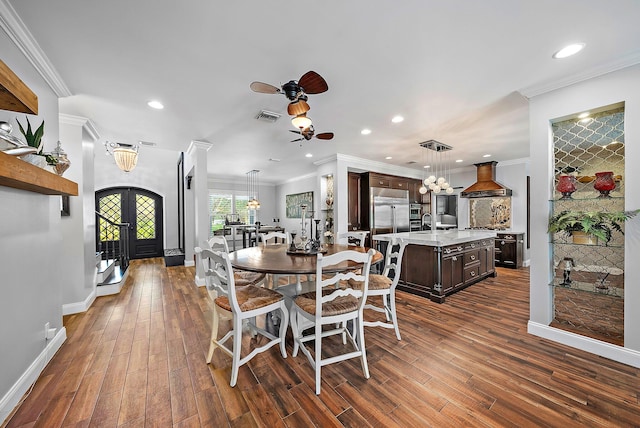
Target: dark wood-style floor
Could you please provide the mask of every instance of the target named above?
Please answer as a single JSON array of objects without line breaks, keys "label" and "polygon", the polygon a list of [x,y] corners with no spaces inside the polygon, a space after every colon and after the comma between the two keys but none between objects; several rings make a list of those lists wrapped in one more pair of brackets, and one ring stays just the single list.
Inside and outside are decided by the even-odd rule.
[{"label": "dark wood-style floor", "polygon": [[229,388],[230,359],[217,350],[211,366],[204,364],[210,333],[211,304],[205,290],[194,286],[194,268],[175,267],[165,268],[161,258],[133,262],[127,285],[118,296],[99,297],[87,312],[66,318],[68,339],[40,377],[32,391],[7,426],[184,427],[311,427],[349,426],[353,427],[542,426],[640,426],[640,370],[545,340],[527,334],[529,271],[501,269],[497,278],[491,278],[449,297],[444,305],[400,292],[398,296],[398,312],[403,340],[398,343],[392,330],[367,327],[365,335],[371,378],[365,381],[357,359],[324,367],[321,396],[314,395],[313,372],[305,356],[291,357],[291,340],[288,359],[282,359],[276,346],[241,368],[237,387]]}]

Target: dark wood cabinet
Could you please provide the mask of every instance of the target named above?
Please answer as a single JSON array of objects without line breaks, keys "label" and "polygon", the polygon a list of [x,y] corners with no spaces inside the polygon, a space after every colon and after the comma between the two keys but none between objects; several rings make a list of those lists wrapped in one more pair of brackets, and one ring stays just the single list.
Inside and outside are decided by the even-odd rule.
[{"label": "dark wood cabinet", "polygon": [[409,184],[409,188],[410,202],[418,204],[430,204],[430,193],[428,192],[424,195],[419,192],[419,190],[422,185],[422,180],[410,180]]},{"label": "dark wood cabinet", "polygon": [[380,174],[370,173],[368,175],[369,181],[369,187],[387,188],[391,188],[391,181],[392,177]]},{"label": "dark wood cabinet", "polygon": [[480,262],[479,271],[479,275],[483,275],[495,272],[495,266],[494,262],[495,258],[494,253],[495,253],[495,249],[494,245],[491,245],[491,240],[482,240],[481,243],[482,247],[479,251],[479,258]]},{"label": "dark wood cabinet", "polygon": [[456,288],[462,286],[465,281],[465,268],[463,254],[456,254],[456,255],[444,257],[442,259],[442,275],[441,294],[448,294]]},{"label": "dark wood cabinet", "polygon": [[361,230],[361,179],[360,174],[350,172],[348,175],[348,219],[347,228],[350,230]]},{"label": "dark wood cabinet", "polygon": [[[427,297],[436,302],[441,303],[445,301],[445,297],[488,276],[495,276],[494,257],[494,240],[489,238],[460,244],[445,246],[441,248],[423,245],[408,245],[404,253],[400,281],[398,288],[411,293]],[[438,276],[439,262],[440,264],[440,279]]]},{"label": "dark wood cabinet", "polygon": [[524,233],[498,233],[495,239],[495,265],[503,267],[516,268],[522,267],[524,247]]}]

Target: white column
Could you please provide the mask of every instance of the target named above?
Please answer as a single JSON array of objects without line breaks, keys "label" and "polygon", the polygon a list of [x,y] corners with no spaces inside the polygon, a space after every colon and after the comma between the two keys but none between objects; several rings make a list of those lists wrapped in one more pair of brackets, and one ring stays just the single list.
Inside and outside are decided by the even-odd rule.
[{"label": "white column", "polygon": [[[192,200],[193,216],[192,228],[188,227],[189,217],[185,216],[186,230],[193,230],[192,240],[189,239],[189,233],[185,237],[185,261],[193,259],[195,247],[208,240],[209,234],[209,220],[207,166],[207,152],[213,145],[208,142],[193,140],[185,153],[190,157],[192,168],[185,167],[185,172],[192,176],[190,190],[185,189],[185,193],[192,192],[192,198],[185,197],[185,203]],[[196,263],[196,283],[199,285],[204,285],[202,267]],[[185,208],[185,212],[190,211]]]}]

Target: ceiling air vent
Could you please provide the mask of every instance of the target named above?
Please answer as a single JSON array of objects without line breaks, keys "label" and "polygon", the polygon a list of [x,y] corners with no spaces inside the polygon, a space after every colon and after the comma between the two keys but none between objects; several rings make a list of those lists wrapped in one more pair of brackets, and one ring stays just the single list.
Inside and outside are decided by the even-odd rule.
[{"label": "ceiling air vent", "polygon": [[259,120],[267,122],[272,123],[276,122],[280,117],[281,115],[277,113],[265,110],[261,110],[255,118]]}]

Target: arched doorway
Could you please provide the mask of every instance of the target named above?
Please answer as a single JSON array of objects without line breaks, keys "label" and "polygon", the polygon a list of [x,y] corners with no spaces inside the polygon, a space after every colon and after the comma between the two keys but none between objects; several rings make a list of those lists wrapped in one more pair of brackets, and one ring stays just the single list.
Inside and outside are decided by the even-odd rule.
[{"label": "arched doorway", "polygon": [[[127,187],[115,187],[97,191],[95,197],[95,208],[97,212],[117,223],[129,223],[129,256],[133,259],[140,258],[163,257],[163,224],[162,197],[156,193],[139,188]],[[104,232],[104,220],[99,219],[96,228],[96,241],[98,248],[106,246],[108,239],[115,239]]]}]

